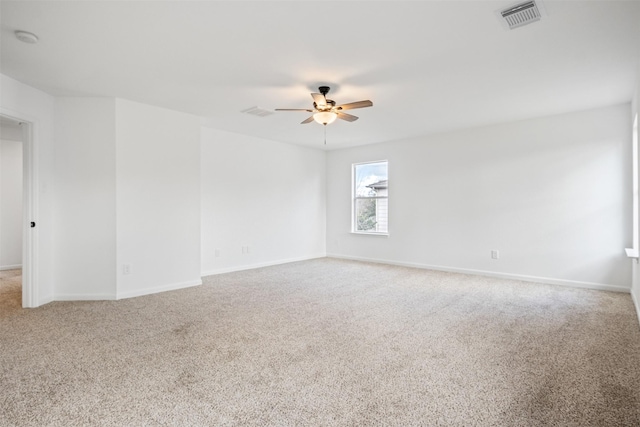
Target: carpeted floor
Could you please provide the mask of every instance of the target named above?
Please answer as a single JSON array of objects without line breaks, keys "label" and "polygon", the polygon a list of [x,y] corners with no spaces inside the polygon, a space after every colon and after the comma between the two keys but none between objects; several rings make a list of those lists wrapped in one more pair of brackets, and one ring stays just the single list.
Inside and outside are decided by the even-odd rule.
[{"label": "carpeted floor", "polygon": [[10,316],[21,310],[22,302],[21,283],[22,277],[22,273],[21,269],[16,269],[12,270],[0,270],[0,319]]},{"label": "carpeted floor", "polygon": [[204,286],[125,300],[104,302],[58,302],[28,311],[2,303],[0,321],[0,426],[193,426],[640,426],[640,327],[629,295],[331,259],[321,259],[204,278]]}]

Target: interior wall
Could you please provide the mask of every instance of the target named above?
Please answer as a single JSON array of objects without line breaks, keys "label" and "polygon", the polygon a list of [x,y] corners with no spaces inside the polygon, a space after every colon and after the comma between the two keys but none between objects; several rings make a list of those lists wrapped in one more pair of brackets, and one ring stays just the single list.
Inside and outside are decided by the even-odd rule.
[{"label": "interior wall", "polygon": [[[631,155],[629,104],[617,106],[381,144],[329,152],[327,159],[328,196],[327,237],[328,255],[502,276],[615,290],[629,290],[631,283],[631,267],[623,249],[631,244]],[[389,237],[351,234],[351,163],[389,159]],[[499,250],[499,259],[491,259],[491,250]]]},{"label": "interior wall", "polygon": [[14,123],[5,124],[0,122],[0,140],[17,141],[22,142],[23,134],[23,129],[16,121],[15,125]]},{"label": "interior wall", "polygon": [[34,168],[34,197],[37,203],[37,211],[32,220],[36,222],[36,228],[30,230],[35,236],[37,242],[36,257],[36,271],[38,287],[33,290],[34,300],[27,302],[27,306],[34,307],[53,300],[54,281],[53,276],[53,257],[54,253],[53,232],[53,212],[54,190],[52,183],[54,179],[53,165],[54,129],[54,98],[43,92],[21,83],[4,75],[0,74],[0,85],[2,92],[0,99],[0,113],[27,121],[32,124],[32,145],[35,151]]},{"label": "interior wall", "polygon": [[[637,259],[632,263],[633,273],[632,289],[631,291],[633,300],[640,320],[640,266]],[[633,119],[636,115],[640,115],[640,64],[638,67],[638,75],[636,81],[636,90],[632,104],[631,114]],[[640,158],[634,160],[640,164]],[[640,182],[638,184],[640,187]],[[640,230],[638,230],[639,234]]]},{"label": "interior wall", "polygon": [[[22,194],[23,188],[22,141],[18,140],[3,139],[21,135],[9,135],[5,127],[0,127],[1,136],[0,143],[0,270],[22,268],[22,231],[23,215]],[[17,131],[21,134],[21,129],[17,127]]]},{"label": "interior wall", "polygon": [[326,252],[325,224],[326,206],[325,168],[326,156],[323,151],[255,138],[203,127],[201,155],[202,209],[202,276],[223,272],[325,256]]},{"label": "interior wall", "polygon": [[55,209],[55,300],[91,299],[114,299],[116,291],[116,225],[115,128],[115,100],[111,98],[56,98],[55,159],[56,192]]},{"label": "interior wall", "polygon": [[200,119],[194,116],[125,100],[117,99],[116,104],[116,196],[117,233],[117,297],[122,298],[200,284]]}]

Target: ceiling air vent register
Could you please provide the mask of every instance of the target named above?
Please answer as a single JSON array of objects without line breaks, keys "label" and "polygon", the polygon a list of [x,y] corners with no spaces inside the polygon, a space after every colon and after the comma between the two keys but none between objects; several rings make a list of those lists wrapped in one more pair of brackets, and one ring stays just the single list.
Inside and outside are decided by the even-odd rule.
[{"label": "ceiling air vent register", "polygon": [[527,1],[497,12],[498,16],[505,27],[511,30],[540,20],[544,11],[544,10],[540,1]]},{"label": "ceiling air vent register", "polygon": [[264,117],[269,115],[274,114],[274,113],[268,110],[266,110],[256,106],[240,111],[244,113],[260,117]]}]

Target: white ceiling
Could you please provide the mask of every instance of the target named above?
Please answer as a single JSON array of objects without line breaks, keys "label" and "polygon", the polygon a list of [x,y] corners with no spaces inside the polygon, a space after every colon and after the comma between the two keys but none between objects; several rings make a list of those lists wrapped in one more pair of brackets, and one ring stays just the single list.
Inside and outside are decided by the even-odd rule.
[{"label": "white ceiling", "polygon": [[[640,1],[544,1],[547,14],[540,22],[510,31],[502,28],[494,12],[518,1],[228,1],[1,1],[1,73],[54,95],[119,97],[199,115],[207,126],[268,139],[322,148],[323,127],[315,123],[299,125],[309,114],[285,111],[262,118],[240,112],[255,105],[263,109],[312,107],[311,93],[322,83],[333,87],[329,97],[340,104],[370,98],[374,107],[352,111],[361,119],[352,123],[339,121],[327,127],[327,149],[334,149],[629,102],[635,89],[640,57]],[[20,42],[12,34],[17,29],[36,33],[41,40],[35,46]]]}]

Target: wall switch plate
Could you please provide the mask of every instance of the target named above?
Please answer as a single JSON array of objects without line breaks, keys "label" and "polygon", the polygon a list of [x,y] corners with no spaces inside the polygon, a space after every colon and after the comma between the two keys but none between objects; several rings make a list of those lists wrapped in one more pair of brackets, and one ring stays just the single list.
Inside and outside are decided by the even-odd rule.
[{"label": "wall switch plate", "polygon": [[216,247],[215,252],[215,256],[216,258],[221,256],[221,252],[219,248],[218,250]]},{"label": "wall switch plate", "polygon": [[492,250],[491,253],[491,258],[494,259],[499,259],[499,251],[497,250]]}]

